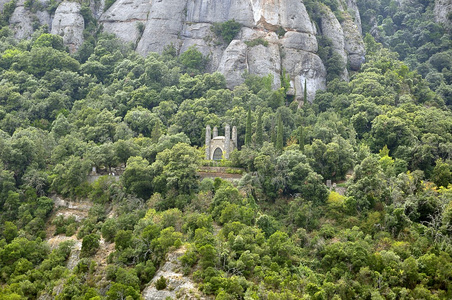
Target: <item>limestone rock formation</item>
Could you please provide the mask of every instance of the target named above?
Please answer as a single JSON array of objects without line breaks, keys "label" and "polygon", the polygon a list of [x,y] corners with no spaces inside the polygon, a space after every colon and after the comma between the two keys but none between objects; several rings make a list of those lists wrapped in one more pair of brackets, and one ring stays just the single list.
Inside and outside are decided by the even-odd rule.
[{"label": "limestone rock formation", "polygon": [[349,12],[357,27],[359,33],[362,34],[362,26],[361,19],[357,3],[356,4],[356,0],[347,0],[347,6],[345,7],[341,7],[343,12]]},{"label": "limestone rock formation", "polygon": [[[140,54],[146,55],[150,52],[161,52],[170,44],[181,54],[193,45],[204,55],[210,59],[207,68],[210,72],[218,71],[224,74],[229,89],[244,82],[244,72],[263,76],[272,75],[273,79],[272,85],[274,89],[280,88],[280,75],[286,70],[296,99],[302,101],[304,84],[306,80],[308,100],[314,100],[316,90],[326,88],[326,71],[322,61],[317,54],[319,48],[316,35],[321,34],[331,39],[334,49],[353,70],[358,70],[364,59],[364,48],[362,40],[360,15],[355,0],[348,0],[338,5],[344,18],[339,21],[329,8],[325,7],[320,24],[315,24],[309,16],[303,1],[299,0],[232,0],[226,1],[204,0],[118,0],[104,12],[105,0],[96,1],[92,0],[89,7],[104,32],[113,33],[126,43],[132,43]],[[61,1],[53,16],[43,9],[34,12],[24,6],[24,0],[19,0],[11,20],[11,25],[17,37],[22,38],[30,37],[39,25],[47,24],[52,33],[61,35],[72,52],[77,50],[83,42],[84,19],[80,12],[81,6],[78,2]],[[241,24],[242,28],[233,41],[227,44],[210,30],[214,22],[223,22],[234,20]],[[51,0],[40,0],[44,8],[48,6]],[[348,79],[347,68],[343,69],[343,78]],[[6,0],[0,0],[0,7],[4,5]]]},{"label": "limestone rock formation", "polygon": [[350,15],[344,13],[344,19],[341,24],[343,30],[344,36],[344,49],[347,54],[347,60],[349,64],[351,70],[355,71],[359,69],[361,65],[365,60],[365,48],[363,40],[358,27],[353,21]]},{"label": "limestone rock formation", "polygon": [[[347,54],[345,50],[345,39],[343,29],[341,25],[337,19],[334,14],[327,6],[323,5],[323,11],[321,19],[321,28],[323,35],[327,37],[331,41],[333,50],[340,55],[340,56],[345,64],[347,61]],[[342,73],[342,77],[344,80],[348,80],[348,72],[345,67]]]},{"label": "limestone rock formation", "polygon": [[63,41],[69,48],[71,52],[75,51],[82,45],[83,41],[84,19],[80,12],[81,6],[78,2],[68,2],[66,1],[61,3],[55,11],[55,15],[53,19],[51,33],[59,35],[63,37]]},{"label": "limestone rock formation", "polygon": [[140,36],[139,23],[145,24],[147,20],[147,16],[150,9],[151,5],[149,0],[118,0],[104,13],[100,17],[99,21],[103,24],[104,31],[113,33],[125,42],[131,42],[136,43]]},{"label": "limestone rock formation", "polygon": [[21,39],[29,37],[33,33],[33,29],[32,25],[33,21],[33,17],[31,13],[23,6],[17,6],[10,18],[10,25],[14,32],[16,38]]},{"label": "limestone rock formation", "polygon": [[230,88],[234,86],[239,85],[242,81],[241,77],[244,72],[247,71],[247,57],[246,50],[247,52],[247,47],[242,41],[238,40],[233,40],[229,45],[224,52],[217,71],[225,75],[227,86]]}]

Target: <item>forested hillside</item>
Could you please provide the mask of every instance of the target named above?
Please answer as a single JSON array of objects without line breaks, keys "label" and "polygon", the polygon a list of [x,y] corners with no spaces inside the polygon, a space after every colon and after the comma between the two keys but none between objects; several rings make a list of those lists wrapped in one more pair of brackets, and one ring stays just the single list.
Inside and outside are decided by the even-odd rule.
[{"label": "forested hillside", "polygon": [[[383,3],[373,10],[384,10],[384,21],[376,41],[370,34],[365,35],[366,61],[358,72],[350,70],[349,83],[333,72],[337,58],[328,39],[322,42],[319,54],[330,70],[326,91],[317,91],[314,102],[301,105],[288,94],[290,76],[280,76],[281,88],[272,90],[273,78],[244,74],[245,83],[228,90],[222,74],[204,72],[209,59],[193,46],[177,57],[175,47],[166,47],[162,54],[151,53],[144,57],[113,36],[97,32],[82,50],[70,54],[61,37],[38,30],[30,40],[16,40],[6,25],[0,31],[0,299],[140,299],[150,284],[161,291],[174,289],[168,277],[153,278],[171,253],[182,250],[180,271],[197,284],[202,297],[218,299],[452,299],[452,115],[448,93],[450,66],[447,30],[433,22],[443,39],[432,38],[437,50],[418,58],[419,44],[411,44],[404,53],[396,47],[402,41],[391,34],[410,28],[395,20],[391,32],[386,25],[401,11],[387,12]],[[217,165],[243,168],[244,175],[236,185],[219,178],[199,180],[197,170],[216,163],[204,160],[205,126],[223,128],[224,123],[237,127],[239,149]],[[88,204],[88,212],[82,217],[63,213],[56,203],[62,200]],[[107,175],[90,184],[86,179],[93,167],[110,174],[123,167],[119,180]],[[370,11],[364,12],[363,27],[367,32],[372,24]],[[429,20],[426,5],[419,22]],[[65,241],[55,245],[48,242],[56,236]],[[336,190],[327,188],[326,180],[336,183]],[[81,243],[80,253],[73,252],[77,242]]]},{"label": "forested hillside", "polygon": [[427,81],[432,89],[438,92],[448,106],[452,105],[452,66],[451,45],[452,13],[447,2],[437,1],[371,1],[363,0],[358,2],[362,19],[364,32],[369,32],[387,47],[399,54],[399,58],[412,70],[417,70]]}]

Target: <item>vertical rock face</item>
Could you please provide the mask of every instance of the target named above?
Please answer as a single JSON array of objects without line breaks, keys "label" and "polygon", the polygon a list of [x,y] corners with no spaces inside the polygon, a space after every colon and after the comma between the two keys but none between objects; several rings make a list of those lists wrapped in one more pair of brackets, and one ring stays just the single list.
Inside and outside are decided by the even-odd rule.
[{"label": "vertical rock face", "polygon": [[105,32],[113,33],[125,42],[129,42],[136,43],[140,36],[139,27],[139,23],[146,24],[147,20],[147,16],[150,10],[151,5],[149,0],[117,0],[106,12],[101,15],[99,20],[103,25]]},{"label": "vertical rock face", "polygon": [[146,54],[150,52],[162,52],[167,45],[174,44],[178,50],[180,47],[180,34],[182,30],[186,12],[185,8],[186,6],[186,2],[181,0],[152,0],[148,18],[143,35],[138,44],[137,51],[143,54]]},{"label": "vertical rock face", "polygon": [[246,71],[248,71],[247,52],[247,48],[246,44],[239,40],[233,40],[225,50],[217,70],[224,75],[226,79],[227,86],[230,88],[237,85],[242,83],[241,75]]},{"label": "vertical rock face", "polygon": [[[16,38],[21,39],[25,38],[29,38],[37,27],[44,24],[50,26],[51,22],[50,15],[47,11],[37,11],[36,13],[32,13],[29,9],[25,7],[25,0],[20,0],[16,2],[16,8],[11,16],[9,21],[10,27],[14,32]],[[0,0],[0,11],[3,11],[3,5],[11,1],[5,0]]]},{"label": "vertical rock face", "polygon": [[[347,54],[345,50],[345,38],[343,29],[341,25],[337,19],[332,11],[327,7],[323,5],[323,11],[321,19],[321,28],[323,35],[327,37],[331,41],[333,50],[340,55],[340,56],[345,64],[347,61]],[[342,72],[342,77],[344,80],[348,80],[348,72],[346,68]]]},{"label": "vertical rock face", "polygon": [[355,71],[359,69],[361,65],[365,60],[365,49],[363,40],[358,27],[353,21],[350,15],[344,14],[344,19],[341,24],[343,29],[344,37],[344,48],[347,55],[347,60],[349,64],[351,70]]},{"label": "vertical rock face", "polygon": [[29,37],[33,33],[33,29],[32,25],[33,21],[32,14],[27,10],[26,10],[24,6],[17,6],[10,18],[10,25],[13,29],[15,33],[15,38],[20,39]]},{"label": "vertical rock face", "polygon": [[62,36],[64,42],[69,48],[71,52],[75,51],[82,45],[83,41],[84,19],[80,12],[81,6],[79,3],[73,2],[62,2],[55,11],[55,15],[53,19],[51,33]]}]

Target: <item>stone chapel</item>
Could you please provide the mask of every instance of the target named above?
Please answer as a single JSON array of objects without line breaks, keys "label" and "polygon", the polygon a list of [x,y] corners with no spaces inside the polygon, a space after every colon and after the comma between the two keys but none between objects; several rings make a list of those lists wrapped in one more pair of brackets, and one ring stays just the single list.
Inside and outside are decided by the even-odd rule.
[{"label": "stone chapel", "polygon": [[230,127],[227,123],[225,126],[225,136],[218,136],[218,131],[217,127],[213,127],[213,136],[211,132],[211,127],[207,124],[206,131],[206,138],[205,142],[206,146],[205,153],[205,160],[214,160],[229,159],[229,156],[232,151],[237,148],[237,130],[236,126],[233,126],[232,131],[232,137],[231,139]]}]

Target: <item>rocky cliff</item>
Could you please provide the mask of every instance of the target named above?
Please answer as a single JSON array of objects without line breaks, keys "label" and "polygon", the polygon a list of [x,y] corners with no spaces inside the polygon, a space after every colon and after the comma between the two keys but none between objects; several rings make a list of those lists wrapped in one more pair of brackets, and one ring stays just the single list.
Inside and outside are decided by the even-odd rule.
[{"label": "rocky cliff", "polygon": [[[225,1],[203,0],[118,0],[104,12],[99,11],[99,7],[104,7],[104,2],[97,0],[96,5],[91,5],[92,12],[105,32],[113,33],[126,42],[132,42],[140,54],[145,55],[150,52],[162,52],[166,46],[173,45],[180,54],[193,45],[209,59],[209,71],[219,71],[225,75],[228,87],[233,87],[243,82],[243,72],[265,76],[272,73],[273,79],[273,88],[280,88],[280,77],[284,68],[290,76],[291,90],[297,99],[302,101],[304,85],[306,81],[308,100],[313,101],[316,90],[325,88],[327,71],[318,53],[317,35],[322,34],[331,39],[333,48],[349,66],[353,70],[358,70],[364,59],[364,49],[361,32],[361,23],[359,13],[354,0],[350,0],[341,4],[339,8],[341,16],[340,21],[328,7],[322,5],[320,22],[315,23],[309,15],[302,0],[229,0]],[[18,38],[22,38],[30,36],[38,23],[48,25],[51,33],[61,35],[71,51],[76,51],[83,42],[84,21],[77,2],[62,1],[52,15],[45,9],[50,3],[43,2],[39,9],[32,10],[19,1],[9,21]],[[234,20],[242,25],[241,30],[230,43],[225,44],[211,30],[212,24]],[[344,68],[342,78],[348,80],[348,69]]]}]

